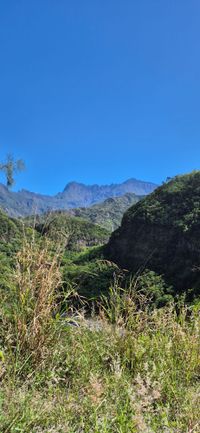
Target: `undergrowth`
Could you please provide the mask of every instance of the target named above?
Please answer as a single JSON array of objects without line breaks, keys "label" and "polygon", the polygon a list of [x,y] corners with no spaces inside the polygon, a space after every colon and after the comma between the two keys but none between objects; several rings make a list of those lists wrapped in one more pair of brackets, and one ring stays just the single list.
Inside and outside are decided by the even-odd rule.
[{"label": "undergrowth", "polygon": [[[177,305],[172,302],[162,308],[151,308],[149,299],[137,288],[137,279],[125,289],[120,287],[120,282],[116,279],[112,286],[108,297],[102,297],[97,309],[90,318],[84,316],[83,310],[76,311],[76,317],[72,320],[73,307],[66,301],[72,297],[71,287],[63,296],[59,254],[51,254],[46,243],[43,247],[27,241],[16,257],[15,268],[10,277],[10,284],[1,288],[0,301],[0,433],[161,433],[196,433],[200,432],[199,415],[200,393],[199,383],[200,373],[200,334],[199,305],[187,307],[183,302]],[[65,296],[65,311],[63,314],[63,300]]]}]

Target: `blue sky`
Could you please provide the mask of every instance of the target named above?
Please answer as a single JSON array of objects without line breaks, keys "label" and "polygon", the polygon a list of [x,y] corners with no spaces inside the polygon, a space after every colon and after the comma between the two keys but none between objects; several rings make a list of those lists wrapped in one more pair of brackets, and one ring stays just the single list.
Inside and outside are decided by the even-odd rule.
[{"label": "blue sky", "polygon": [[63,189],[68,181],[75,180],[90,184],[120,182],[130,177],[134,177],[159,183],[167,177],[200,168],[200,0],[29,0],[8,0],[0,2],[0,140],[1,160],[9,152],[25,160],[27,168],[25,172],[17,177],[16,189],[24,188],[40,192],[53,194]]}]

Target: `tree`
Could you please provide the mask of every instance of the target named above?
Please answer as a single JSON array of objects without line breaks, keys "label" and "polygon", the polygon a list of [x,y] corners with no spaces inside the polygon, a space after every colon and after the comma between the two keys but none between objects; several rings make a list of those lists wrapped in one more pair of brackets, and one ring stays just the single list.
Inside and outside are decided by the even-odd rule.
[{"label": "tree", "polygon": [[25,169],[25,165],[23,160],[21,159],[15,161],[12,155],[10,154],[8,154],[6,159],[5,162],[0,163],[0,170],[4,172],[6,176],[7,183],[7,187],[9,188],[12,187],[15,181],[14,178],[14,174],[17,172],[22,171]]}]

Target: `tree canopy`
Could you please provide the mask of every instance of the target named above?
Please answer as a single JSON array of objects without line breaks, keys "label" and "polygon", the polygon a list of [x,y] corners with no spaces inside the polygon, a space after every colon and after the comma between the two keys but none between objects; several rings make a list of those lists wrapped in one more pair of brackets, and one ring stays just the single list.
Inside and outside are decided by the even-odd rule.
[{"label": "tree canopy", "polygon": [[8,154],[5,161],[0,163],[0,170],[4,172],[6,176],[6,180],[7,186],[8,188],[12,187],[15,182],[14,176],[16,172],[23,171],[25,168],[25,164],[23,160],[22,159],[16,160],[14,158],[12,154]]}]

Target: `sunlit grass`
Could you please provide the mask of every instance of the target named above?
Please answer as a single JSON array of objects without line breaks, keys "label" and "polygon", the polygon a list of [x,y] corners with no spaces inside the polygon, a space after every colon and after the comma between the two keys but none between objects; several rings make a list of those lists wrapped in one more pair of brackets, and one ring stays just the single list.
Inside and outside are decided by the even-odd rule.
[{"label": "sunlit grass", "polygon": [[81,311],[78,321],[79,326],[69,326],[68,321],[53,313],[59,310],[58,287],[61,283],[58,256],[50,257],[46,247],[38,249],[33,245],[27,244],[17,257],[15,274],[10,292],[1,296],[1,327],[0,378],[1,382],[0,395],[0,432],[5,433],[146,433],[198,433],[200,429],[199,418],[200,396],[199,380],[200,376],[200,323],[198,306],[190,307],[171,304],[159,309],[150,309],[148,301],[142,294],[138,294],[136,284],[131,284],[127,290],[120,288],[117,280],[110,290],[109,301],[104,297],[99,306],[99,313],[90,320],[83,316]]}]

